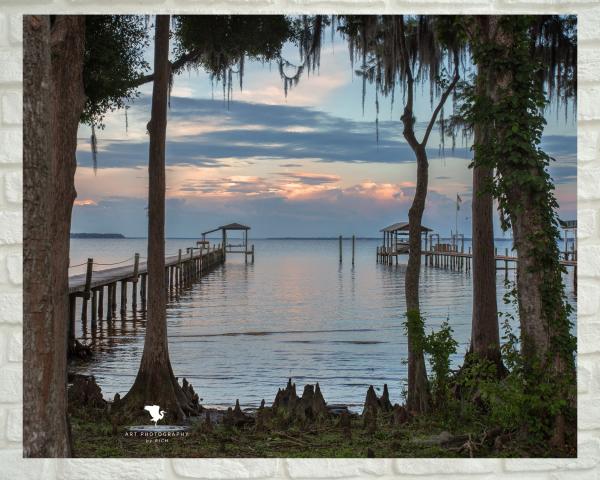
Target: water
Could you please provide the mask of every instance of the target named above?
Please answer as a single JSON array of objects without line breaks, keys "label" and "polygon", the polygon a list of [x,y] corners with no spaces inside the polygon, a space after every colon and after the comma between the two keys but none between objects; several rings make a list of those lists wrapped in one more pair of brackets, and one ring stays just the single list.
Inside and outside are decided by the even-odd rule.
[{"label": "water", "polygon": [[[170,355],[175,375],[190,380],[206,405],[232,405],[238,397],[243,406],[257,406],[263,398],[269,403],[291,375],[300,391],[306,383],[319,382],[327,403],[347,403],[355,408],[362,405],[368,386],[372,384],[380,389],[387,382],[393,402],[399,402],[406,373],[407,342],[403,330],[405,264],[390,266],[375,264],[375,251],[380,240],[356,240],[356,266],[351,265],[351,241],[344,241],[344,263],[338,264],[338,240],[255,240],[256,258],[254,265],[244,265],[243,255],[230,254],[225,265],[216,269],[178,298],[170,301],[167,311]],[[107,398],[126,393],[133,383],[142,353],[145,318],[143,312],[128,313],[126,318],[99,322],[96,330],[78,324],[78,337],[93,343],[96,354],[93,360],[70,365],[75,372],[94,375]],[[469,341],[472,301],[472,279],[469,273],[423,267],[421,278],[421,302],[428,332],[448,318],[460,345],[452,364],[459,365]],[[77,265],[91,255],[99,263],[113,263],[146,251],[146,239],[86,240],[71,240],[71,265]],[[172,253],[191,245],[194,240],[167,240],[166,251]],[[511,311],[502,301],[504,293],[504,272],[499,271],[497,280],[499,309]],[[571,302],[576,307],[571,278],[565,278]],[[510,246],[509,241],[498,241],[499,252]],[[80,273],[84,267],[76,267],[71,273]]]}]

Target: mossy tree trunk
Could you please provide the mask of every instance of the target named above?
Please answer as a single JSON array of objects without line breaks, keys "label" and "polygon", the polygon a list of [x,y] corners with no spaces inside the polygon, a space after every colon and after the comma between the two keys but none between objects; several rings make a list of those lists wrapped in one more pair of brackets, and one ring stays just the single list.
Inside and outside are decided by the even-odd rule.
[{"label": "mossy tree trunk", "polygon": [[[473,173],[472,222],[473,262],[472,266],[473,282],[473,295],[471,349],[476,358],[484,359],[496,363],[498,374],[503,370],[500,347],[496,289],[496,270],[493,216],[493,199],[492,190],[494,169],[488,166],[475,153]],[[476,89],[477,95],[495,96],[496,83],[490,72],[483,66],[478,66]],[[479,36],[490,38],[490,22],[497,23],[493,17],[479,16],[476,20]],[[486,127],[476,124],[474,128],[474,145],[483,144],[490,138]]]},{"label": "mossy tree trunk", "polygon": [[546,102],[542,86],[537,77],[538,64],[531,51],[530,25],[526,18],[503,16],[489,17],[491,36],[477,38],[475,45],[475,60],[479,69],[482,65],[489,73],[486,81],[493,84],[492,93],[476,96],[474,110],[477,120],[481,121],[493,136],[488,144],[477,147],[497,169],[495,195],[499,199],[505,225],[512,227],[514,243],[518,258],[516,287],[521,337],[521,352],[527,381],[533,390],[541,384],[551,385],[551,392],[543,395],[543,402],[553,402],[559,412],[553,419],[553,441],[557,446],[564,443],[565,428],[564,407],[565,402],[573,404],[575,383],[574,356],[575,342],[570,333],[569,308],[565,299],[557,240],[559,235],[555,210],[558,206],[552,192],[554,187],[546,169],[550,160],[538,147],[544,123],[542,109]]}]

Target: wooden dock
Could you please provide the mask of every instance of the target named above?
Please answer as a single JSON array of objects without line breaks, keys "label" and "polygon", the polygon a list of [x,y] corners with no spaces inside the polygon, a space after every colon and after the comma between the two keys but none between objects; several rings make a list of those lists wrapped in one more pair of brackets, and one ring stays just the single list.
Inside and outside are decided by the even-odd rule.
[{"label": "wooden dock", "polygon": [[[464,252],[464,244],[459,252],[457,245],[447,244],[433,244],[427,249],[423,249],[421,253],[426,266],[434,267],[456,271],[470,272],[471,268],[473,255],[470,247]],[[499,254],[497,247],[495,250],[495,258],[496,270],[500,270],[505,272],[505,279],[507,279],[509,270],[516,270],[516,266],[519,260],[518,257],[509,254],[508,248],[506,248],[504,254]],[[398,264],[398,255],[408,254],[408,249],[394,249],[392,245],[391,247],[377,247],[376,255],[377,263],[388,264]],[[577,256],[576,251],[561,252],[561,257],[560,264],[567,268],[573,268],[574,276],[574,286],[577,287]]]},{"label": "wooden dock", "polygon": [[[94,266],[107,265],[94,263],[93,258],[89,258],[86,264],[86,273],[69,276],[69,294],[70,306],[69,337],[72,341],[75,337],[75,328],[77,299],[82,298],[81,319],[85,327],[89,312],[93,329],[98,320],[103,320],[105,311],[107,322],[117,317],[117,292],[119,284],[120,304],[120,314],[123,318],[127,313],[129,304],[133,312],[138,312],[138,293],[141,311],[145,311],[146,306],[147,270],[147,262],[140,262],[140,256],[136,253],[133,258],[133,263],[117,267],[94,271]],[[165,282],[168,295],[173,298],[215,267],[223,263],[225,259],[225,250],[221,244],[211,246],[204,242],[198,242],[197,246],[187,248],[186,252],[179,251],[177,255],[170,255],[165,258]]]}]

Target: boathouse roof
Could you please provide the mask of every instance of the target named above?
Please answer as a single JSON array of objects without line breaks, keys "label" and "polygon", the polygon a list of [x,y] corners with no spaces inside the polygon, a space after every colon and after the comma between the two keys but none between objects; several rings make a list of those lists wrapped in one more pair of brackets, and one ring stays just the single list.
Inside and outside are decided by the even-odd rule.
[{"label": "boathouse roof", "polygon": [[219,228],[219,229],[230,230],[249,230],[250,228],[251,227],[247,226],[237,223],[232,223],[230,224],[224,225],[220,227]]},{"label": "boathouse roof", "polygon": [[[409,230],[409,223],[407,222],[398,222],[400,223],[395,223],[386,227],[383,228],[379,231],[384,232],[397,232],[399,231],[404,232],[408,232]],[[425,226],[421,225],[421,232],[429,232],[433,230]]]},{"label": "boathouse roof", "polygon": [[204,235],[220,230],[250,230],[250,227],[248,226],[243,225],[239,223],[230,223],[232,224],[223,225],[211,230],[202,233],[202,235]]}]

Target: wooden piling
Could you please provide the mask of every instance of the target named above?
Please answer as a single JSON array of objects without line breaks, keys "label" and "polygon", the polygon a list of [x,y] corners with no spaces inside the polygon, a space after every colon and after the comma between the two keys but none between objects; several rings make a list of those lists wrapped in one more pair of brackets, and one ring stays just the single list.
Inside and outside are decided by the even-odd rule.
[{"label": "wooden piling", "polygon": [[86,277],[84,290],[82,298],[83,298],[82,307],[82,311],[81,316],[82,322],[87,322],[87,317],[88,301],[90,297],[91,287],[91,283],[93,272],[93,258],[88,258],[87,262]]},{"label": "wooden piling", "polygon": [[341,265],[342,261],[342,237],[340,234],[339,239],[339,262]]},{"label": "wooden piling", "polygon": [[133,281],[132,282],[132,310],[134,313],[137,309],[137,289],[138,283],[137,285],[137,280]]},{"label": "wooden piling", "polygon": [[76,302],[77,297],[74,293],[69,296],[69,329],[68,334],[71,341],[75,339],[75,324]]},{"label": "wooden piling", "polygon": [[142,309],[145,310],[146,304],[146,290],[147,274],[143,274],[141,277],[140,294],[142,305]]},{"label": "wooden piling", "polygon": [[121,284],[121,299],[120,312],[121,316],[125,316],[126,314],[127,300],[127,281],[122,279]]},{"label": "wooden piling", "polygon": [[352,235],[352,266],[356,265],[355,264],[355,242],[356,238],[355,235]]},{"label": "wooden piling", "polygon": [[93,289],[92,293],[91,312],[91,322],[92,328],[96,328],[97,318],[97,289]]},{"label": "wooden piling", "polygon": [[107,286],[107,321],[113,320],[112,319],[112,312],[113,296],[112,287],[109,283]]},{"label": "wooden piling", "polygon": [[115,318],[117,315],[117,282],[113,282],[112,284],[111,282],[112,298],[112,302],[110,308],[112,311],[112,318]]},{"label": "wooden piling", "polygon": [[104,286],[101,286],[99,290],[99,294],[98,313],[98,319],[102,321],[103,316],[103,312],[104,294]]}]

